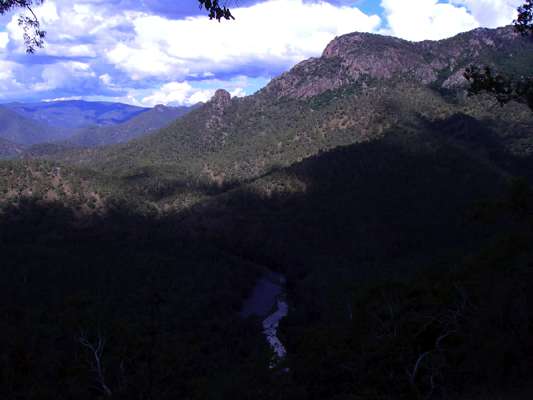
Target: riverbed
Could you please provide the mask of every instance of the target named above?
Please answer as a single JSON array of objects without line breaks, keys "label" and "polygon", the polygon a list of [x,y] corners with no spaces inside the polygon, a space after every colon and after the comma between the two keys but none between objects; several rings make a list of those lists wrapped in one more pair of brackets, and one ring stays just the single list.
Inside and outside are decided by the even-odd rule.
[{"label": "riverbed", "polygon": [[285,298],[285,277],[279,273],[269,272],[263,275],[257,282],[249,298],[245,301],[240,315],[245,318],[254,315],[263,318],[262,324],[265,337],[271,348],[274,354],[274,358],[269,365],[271,369],[276,366],[278,362],[286,356],[286,350],[278,335],[279,322],[288,315],[288,304]]}]

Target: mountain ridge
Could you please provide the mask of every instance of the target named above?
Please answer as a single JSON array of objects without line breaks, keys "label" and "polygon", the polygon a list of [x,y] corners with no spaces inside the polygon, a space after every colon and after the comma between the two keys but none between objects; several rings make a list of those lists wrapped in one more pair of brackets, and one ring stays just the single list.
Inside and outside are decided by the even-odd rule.
[{"label": "mountain ridge", "polygon": [[[398,124],[416,124],[418,119],[442,119],[457,113],[466,113],[476,118],[507,119],[507,124],[501,124],[502,134],[510,138],[510,125],[517,128],[516,136],[530,128],[531,118],[524,108],[514,104],[505,109],[488,112],[486,107],[491,104],[491,98],[483,97],[466,99],[464,88],[454,82],[468,62],[489,62],[515,71],[524,70],[527,66],[521,57],[507,57],[508,53],[520,48],[533,50],[531,42],[511,34],[508,27],[494,30],[478,30],[441,41],[414,43],[384,36],[358,33],[346,35],[332,41],[326,49],[324,57],[304,61],[271,82],[255,95],[230,99],[224,95],[224,106],[220,108],[216,97],[200,108],[148,138],[137,140],[121,147],[105,149],[84,159],[85,164],[94,163],[112,171],[120,171],[120,164],[129,164],[143,154],[143,166],[179,165],[181,173],[193,177],[203,177],[209,181],[209,176],[216,176],[228,182],[260,175],[277,165],[287,165],[326,149],[379,137],[386,129]],[[342,51],[345,62],[333,54],[340,51],[342,42],[352,43],[355,37],[357,48],[365,47],[365,52]],[[440,58],[423,58],[443,53],[442,59],[457,54],[446,66]],[[413,49],[425,48],[425,52],[412,59]],[[396,60],[397,68],[389,69],[391,59]],[[371,44],[360,43],[360,38],[370,38]],[[396,57],[380,57],[384,53],[395,53]],[[514,116],[510,116],[509,109],[514,109]]]}]

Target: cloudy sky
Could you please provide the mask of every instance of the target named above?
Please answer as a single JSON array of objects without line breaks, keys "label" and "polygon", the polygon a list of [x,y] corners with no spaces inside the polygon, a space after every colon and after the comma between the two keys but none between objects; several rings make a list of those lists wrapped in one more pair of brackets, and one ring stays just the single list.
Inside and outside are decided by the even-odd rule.
[{"label": "cloudy sky", "polygon": [[383,33],[414,41],[445,38],[478,27],[496,27],[512,23],[519,0],[232,0],[235,21],[211,22],[199,8],[196,0],[46,0],[44,4],[34,9],[47,33],[46,46],[33,55],[26,55],[21,31],[17,24],[18,12],[0,16],[0,102],[66,99],[107,100],[147,106],[159,104],[186,105],[209,99],[217,88],[225,88],[234,95],[249,95],[265,85],[269,80],[303,59],[320,55],[326,44],[336,36],[355,31]]}]

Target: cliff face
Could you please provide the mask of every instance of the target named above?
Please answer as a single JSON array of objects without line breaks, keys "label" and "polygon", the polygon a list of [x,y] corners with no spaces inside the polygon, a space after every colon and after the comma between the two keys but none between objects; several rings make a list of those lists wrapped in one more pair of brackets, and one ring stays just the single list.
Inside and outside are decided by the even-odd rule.
[{"label": "cliff face", "polygon": [[[496,30],[478,29],[441,41],[410,42],[396,38],[366,33],[351,33],[337,38],[328,44],[321,57],[307,60],[300,63],[292,69],[271,82],[265,91],[278,97],[306,98],[318,95],[328,90],[334,90],[346,85],[356,83],[367,84],[374,80],[406,81],[448,89],[460,87],[466,83],[463,77],[464,69],[471,64],[483,64],[496,65],[502,61],[502,57],[523,57],[527,51],[533,52],[533,42],[518,36],[510,26]],[[528,66],[518,59],[512,70],[526,70]]]}]

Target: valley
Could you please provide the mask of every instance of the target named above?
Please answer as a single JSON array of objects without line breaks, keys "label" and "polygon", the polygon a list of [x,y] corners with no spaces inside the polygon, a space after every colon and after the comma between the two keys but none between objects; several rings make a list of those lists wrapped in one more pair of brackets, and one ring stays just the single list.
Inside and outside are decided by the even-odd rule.
[{"label": "valley", "polygon": [[0,168],[0,247],[2,254],[0,285],[1,340],[8,345],[0,366],[0,395],[6,398],[98,399],[105,395],[81,341],[106,341],[104,354],[106,385],[117,399],[173,399],[461,399],[510,398],[514,389],[525,394],[532,363],[531,334],[533,197],[530,186],[533,175],[533,114],[526,104],[511,102],[501,106],[490,95],[468,96],[464,70],[474,62],[519,75],[531,71],[533,42],[506,28],[473,30],[441,41],[412,42],[376,34],[352,33],[335,38],[319,57],[303,61],[251,96],[233,97],[222,88],[206,103],[180,108],[158,106],[148,110],[119,104],[0,105]]}]

